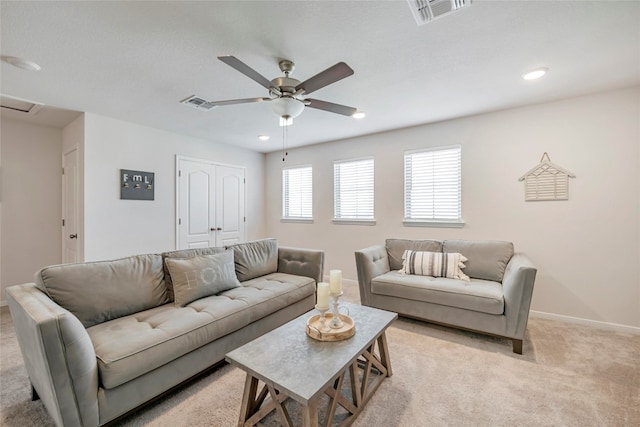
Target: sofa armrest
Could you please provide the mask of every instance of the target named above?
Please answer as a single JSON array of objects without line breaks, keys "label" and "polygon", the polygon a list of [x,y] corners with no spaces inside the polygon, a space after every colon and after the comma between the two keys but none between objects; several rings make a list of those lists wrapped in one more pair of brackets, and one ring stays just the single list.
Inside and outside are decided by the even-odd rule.
[{"label": "sofa armrest", "polygon": [[278,272],[304,276],[312,278],[318,283],[322,281],[324,266],[324,251],[320,250],[285,247],[278,247]]},{"label": "sofa armrest", "polygon": [[516,253],[512,257],[506,267],[502,283],[505,301],[505,314],[507,322],[507,335],[514,338],[523,339],[527,324],[536,274],[537,270],[531,262],[524,254]]},{"label": "sofa armrest", "polygon": [[50,414],[58,426],[95,426],[99,425],[98,390],[98,370],[95,352],[87,331],[76,317],[65,309],[58,305],[32,283],[8,287],[6,291],[8,303],[17,337],[30,381]]},{"label": "sofa armrest", "polygon": [[385,246],[381,245],[378,245],[355,251],[355,256],[360,296],[362,305],[369,305],[371,290],[371,280],[376,277],[390,271],[388,256]]}]

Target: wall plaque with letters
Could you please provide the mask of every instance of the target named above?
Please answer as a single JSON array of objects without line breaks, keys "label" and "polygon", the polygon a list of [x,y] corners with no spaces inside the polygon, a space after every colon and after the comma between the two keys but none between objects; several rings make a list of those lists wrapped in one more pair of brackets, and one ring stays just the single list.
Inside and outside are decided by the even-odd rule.
[{"label": "wall plaque with letters", "polygon": [[154,173],[148,172],[130,170],[120,169],[120,188],[121,190],[120,199],[137,200],[154,200],[154,192],[155,188]]}]

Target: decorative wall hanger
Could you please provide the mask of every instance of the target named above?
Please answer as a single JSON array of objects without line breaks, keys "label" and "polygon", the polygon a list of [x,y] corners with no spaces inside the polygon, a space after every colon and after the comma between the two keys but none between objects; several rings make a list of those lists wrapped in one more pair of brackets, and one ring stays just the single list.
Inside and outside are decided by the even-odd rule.
[{"label": "decorative wall hanger", "polygon": [[549,155],[545,152],[542,157],[539,164],[520,177],[519,181],[525,181],[525,201],[567,200],[568,200],[569,178],[576,178],[574,174],[561,167],[554,164],[550,161]]},{"label": "decorative wall hanger", "polygon": [[120,199],[137,200],[154,200],[154,192],[155,188],[154,173],[148,172],[128,170],[120,169],[120,188],[121,192]]}]

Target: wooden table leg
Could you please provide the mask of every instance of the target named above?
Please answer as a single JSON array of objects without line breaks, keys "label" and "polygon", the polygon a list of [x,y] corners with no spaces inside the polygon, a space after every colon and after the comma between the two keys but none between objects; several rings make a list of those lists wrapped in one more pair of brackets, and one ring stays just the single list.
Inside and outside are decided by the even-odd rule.
[{"label": "wooden table leg", "polygon": [[253,377],[250,373],[247,373],[245,383],[238,424],[238,427],[244,426],[246,420],[250,418],[254,410],[255,412],[254,404],[257,391],[258,379]]},{"label": "wooden table leg", "polygon": [[386,368],[388,377],[392,376],[392,370],[391,366],[389,352],[386,338],[386,334],[387,333],[383,332],[378,339],[378,345],[380,354],[380,358],[382,363]]},{"label": "wooden table leg", "polygon": [[317,399],[313,399],[308,406],[302,406],[303,423],[303,427],[318,427],[318,404]]}]

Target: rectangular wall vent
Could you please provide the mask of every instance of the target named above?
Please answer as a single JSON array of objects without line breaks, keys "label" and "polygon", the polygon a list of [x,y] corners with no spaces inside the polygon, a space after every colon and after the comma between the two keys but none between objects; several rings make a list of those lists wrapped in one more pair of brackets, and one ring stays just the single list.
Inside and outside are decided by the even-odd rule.
[{"label": "rectangular wall vent", "polygon": [[0,106],[1,108],[13,111],[27,115],[33,115],[35,114],[44,107],[44,104],[39,103],[9,96],[5,95],[0,95]]},{"label": "rectangular wall vent", "polygon": [[447,15],[471,4],[471,0],[407,0],[418,25],[421,25],[440,17]]},{"label": "rectangular wall vent", "polygon": [[193,95],[179,102],[184,104],[200,110],[210,110],[215,107],[215,104],[195,95]]}]

